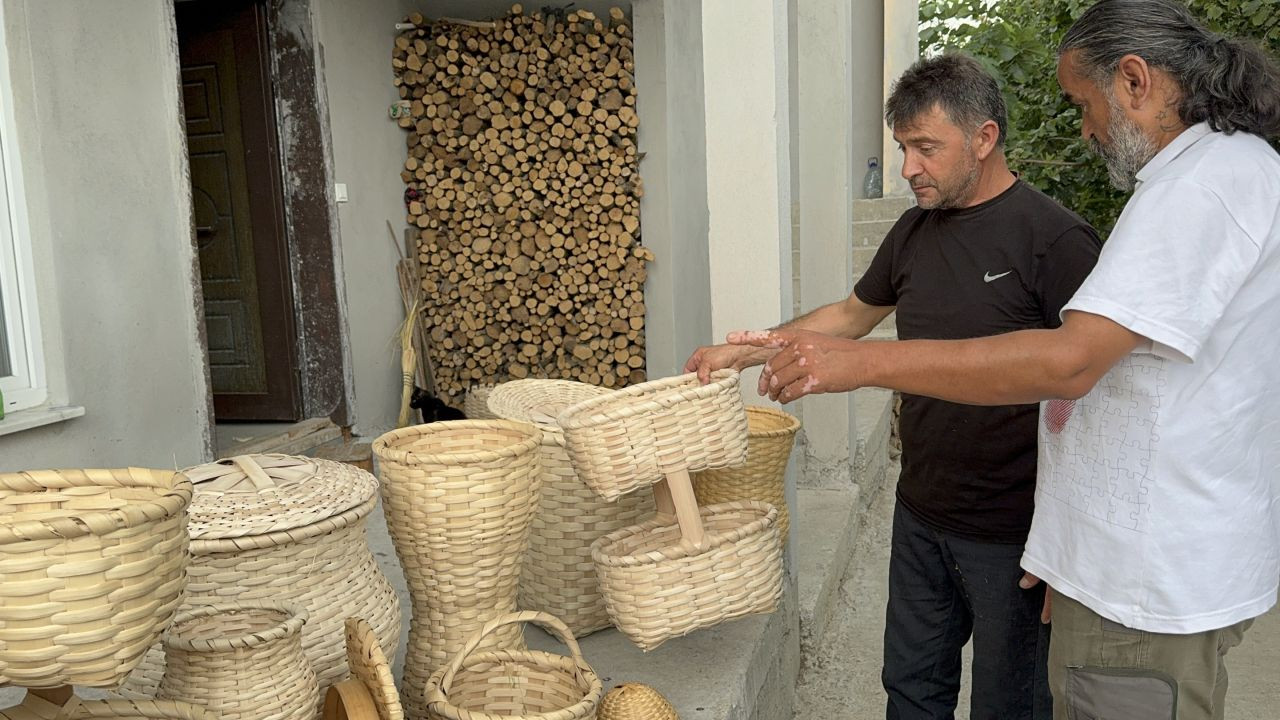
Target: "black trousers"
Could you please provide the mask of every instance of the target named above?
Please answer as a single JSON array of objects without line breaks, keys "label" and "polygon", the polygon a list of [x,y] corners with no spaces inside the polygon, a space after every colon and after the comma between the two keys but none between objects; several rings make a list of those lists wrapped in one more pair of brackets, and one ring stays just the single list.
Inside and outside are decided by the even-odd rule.
[{"label": "black trousers", "polygon": [[984,543],[945,534],[926,525],[899,503],[894,513],[882,679],[888,697],[887,720],[952,720],[961,682],[961,650],[973,637],[971,720],[1050,720],[1053,712],[1047,677],[1049,626],[1039,623],[1044,594],[1043,583],[1029,591],[1020,589],[1022,545]]}]

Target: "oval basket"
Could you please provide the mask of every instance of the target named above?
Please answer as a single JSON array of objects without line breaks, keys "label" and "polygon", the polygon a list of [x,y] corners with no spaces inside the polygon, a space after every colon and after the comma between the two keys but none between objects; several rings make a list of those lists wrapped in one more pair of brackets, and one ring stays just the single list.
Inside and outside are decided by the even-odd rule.
[{"label": "oval basket", "polygon": [[609,501],[655,482],[669,473],[682,470],[695,471],[742,465],[747,455],[747,419],[739,389],[739,374],[731,369],[714,372],[710,383],[702,386],[694,373],[639,384],[581,402],[565,410],[558,419],[566,440],[566,448],[578,474],[594,492]]},{"label": "oval basket", "polygon": [[538,510],[532,520],[529,551],[522,569],[518,602],[520,609],[542,611],[559,618],[578,637],[611,626],[592,561],[591,546],[598,538],[654,515],[654,501],[650,494],[637,493],[610,503],[601,499],[578,477],[564,447],[564,438],[554,418],[565,408],[586,399],[610,392],[606,389],[573,381],[526,379],[499,384],[489,396],[489,407],[502,418],[533,423],[542,431],[539,458],[541,493]]},{"label": "oval basket", "polygon": [[47,470],[0,474],[0,654],[0,683],[39,688],[69,685],[115,687],[129,674],[173,618],[184,584],[188,545],[184,514],[192,495],[191,483],[177,472],[129,468],[106,470]]},{"label": "oval basket", "polygon": [[789,513],[784,493],[784,481],[786,469],[800,424],[797,418],[781,410],[768,407],[751,406],[746,408],[748,423],[748,447],[746,463],[740,467],[708,470],[692,475],[692,481],[697,501],[701,506],[741,500],[758,500],[774,506],[779,510],[778,526],[779,534],[785,546],[789,530]]},{"label": "oval basket", "polygon": [[[537,467],[540,433],[533,425],[502,420],[463,420],[415,426],[387,432],[372,444],[382,478],[383,511],[412,599],[412,619],[403,672],[402,695],[406,716],[418,720],[426,716],[423,692],[428,678],[490,620],[515,611],[521,566],[528,551],[528,528],[537,509],[540,483]],[[523,639],[518,627],[503,627],[488,638],[486,649],[523,649]]]},{"label": "oval basket", "polygon": [[[429,720],[594,720],[603,689],[601,680],[586,662],[573,635],[563,623],[545,613],[521,612],[497,618],[486,624],[452,659],[448,665],[438,670],[428,682],[426,694]],[[489,634],[505,627],[519,625],[526,622],[537,623],[560,638],[570,649],[569,657],[541,651],[501,651],[473,654]]]},{"label": "oval basket", "polygon": [[616,627],[642,650],[653,650],[667,640],[735,618],[774,611],[782,591],[782,550],[777,528],[778,509],[757,501],[738,501],[699,508],[706,535],[704,548],[694,551],[682,545],[680,526],[668,518],[658,518],[606,535],[593,545],[593,557],[608,611]]}]

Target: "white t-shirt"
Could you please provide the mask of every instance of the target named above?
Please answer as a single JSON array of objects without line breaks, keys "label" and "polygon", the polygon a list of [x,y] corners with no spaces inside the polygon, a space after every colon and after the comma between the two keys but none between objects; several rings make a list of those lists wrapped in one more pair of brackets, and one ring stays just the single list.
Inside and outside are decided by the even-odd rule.
[{"label": "white t-shirt", "polygon": [[1224,627],[1264,613],[1276,602],[1280,573],[1280,156],[1256,135],[1216,133],[1201,123],[1181,133],[1140,171],[1139,184],[1102,251],[1097,266],[1064,309],[1102,315],[1149,339],[1077,402],[1051,401],[1042,405],[1036,508],[1022,567],[1103,616],[1133,628],[1164,633],[1193,633]]}]

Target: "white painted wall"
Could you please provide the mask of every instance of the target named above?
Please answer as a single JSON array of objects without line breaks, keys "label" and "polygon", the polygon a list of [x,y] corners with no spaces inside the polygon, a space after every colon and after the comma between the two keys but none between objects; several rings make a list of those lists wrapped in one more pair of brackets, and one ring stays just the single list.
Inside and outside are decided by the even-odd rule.
[{"label": "white painted wall", "polygon": [[[919,0],[884,0],[883,40],[884,52],[883,79],[883,98],[887,98],[893,82],[919,57],[918,44]],[[884,196],[903,196],[911,194],[909,185],[901,176],[902,158],[890,133],[885,131],[882,155],[887,159],[884,165]]]},{"label": "white painted wall", "polygon": [[178,62],[171,0],[3,0],[6,38],[14,90],[23,178],[26,187],[51,403],[84,405],[85,417],[0,437],[0,469],[138,465],[177,468],[206,459],[211,449],[208,384],[204,368],[195,256],[191,238],[188,172],[178,93]]},{"label": "white painted wall", "polygon": [[406,156],[405,132],[388,117],[387,107],[399,97],[392,83],[391,51],[396,33],[394,25],[419,5],[409,0],[314,0],[314,20],[323,66],[320,70],[327,93],[335,182],[346,184],[350,202],[338,204],[341,244],[340,268],[344,279],[348,338],[355,386],[354,430],[360,435],[375,436],[394,426],[399,412],[401,382],[398,331],[404,316],[395,271],[398,256],[386,224],[389,220],[401,245],[405,225],[404,186],[399,176]]}]

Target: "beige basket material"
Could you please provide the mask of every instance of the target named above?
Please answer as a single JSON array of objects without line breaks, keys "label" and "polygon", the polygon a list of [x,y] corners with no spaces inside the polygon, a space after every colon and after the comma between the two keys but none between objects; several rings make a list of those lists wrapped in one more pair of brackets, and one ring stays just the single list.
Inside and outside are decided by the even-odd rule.
[{"label": "beige basket material", "polygon": [[736,618],[775,610],[782,591],[782,549],[777,530],[777,509],[757,501],[739,501],[699,508],[706,536],[702,549],[693,552],[682,546],[680,526],[663,516],[613,533],[595,542],[593,553],[604,599],[616,627],[642,650],[653,650],[669,639]]},{"label": "beige basket material", "polygon": [[361,505],[377,495],[377,481],[373,476],[351,465],[321,459],[275,454],[259,454],[232,457],[184,470],[196,489],[189,513],[188,530],[193,539],[220,539],[262,535],[309,526]]},{"label": "beige basket material", "polygon": [[[428,683],[426,695],[430,720],[594,720],[603,689],[601,681],[585,660],[574,636],[564,624],[552,616],[538,612],[520,612],[495,618],[469,639],[448,664],[435,672]],[[539,651],[497,651],[475,654],[488,637],[505,627],[518,627],[527,621],[540,625],[556,636],[569,648],[570,657]]]},{"label": "beige basket material", "polygon": [[127,468],[95,470],[47,470],[0,474],[0,683],[39,688],[72,685],[113,688],[127,676],[170,622],[181,598],[187,554],[185,511],[193,493],[188,479],[172,471]]},{"label": "beige basket material", "polygon": [[748,449],[746,462],[742,467],[702,471],[693,475],[692,479],[697,501],[701,506],[741,500],[758,500],[774,506],[779,510],[778,530],[785,546],[789,528],[789,513],[784,493],[784,481],[786,468],[800,424],[798,419],[784,411],[767,407],[750,406],[746,408],[748,420]]},{"label": "beige basket material", "polygon": [[650,686],[638,683],[625,683],[610,690],[604,697],[601,702],[597,720],[680,720],[672,704],[656,690]]},{"label": "beige basket material", "polygon": [[55,720],[88,720],[93,719],[116,720],[217,720],[214,716],[202,708],[184,702],[169,700],[139,699],[85,700],[73,696],[72,700],[62,707]]},{"label": "beige basket material", "polygon": [[345,623],[345,635],[348,661],[353,677],[361,682],[371,695],[380,720],[404,720],[404,713],[394,681],[390,663],[383,651],[376,634],[365,620],[357,618],[348,618]]},{"label": "beige basket material", "polygon": [[[265,602],[287,602],[305,609],[310,618],[302,630],[302,645],[322,688],[346,678],[349,672],[343,635],[346,617],[358,613],[369,622],[387,656],[394,659],[401,631],[400,599],[381,571],[368,546],[366,522],[378,503],[376,495],[357,507],[302,528],[256,536],[192,541],[186,596],[187,604],[196,605],[230,601],[248,605]],[[121,693],[132,698],[154,695],[164,672],[164,652],[157,644],[129,678]]]},{"label": "beige basket material", "polygon": [[[537,509],[540,481],[537,467],[540,432],[531,424],[500,420],[441,422],[394,430],[377,439],[373,445],[382,477],[383,511],[412,597],[413,609],[402,687],[406,714],[415,720],[427,717],[423,692],[429,677],[491,619],[515,611],[522,562],[528,550],[529,525]],[[505,626],[489,638],[490,648],[523,649],[523,639],[519,627]]]},{"label": "beige basket material", "polygon": [[503,419],[533,422],[542,430],[540,453],[541,496],[538,510],[532,521],[529,552],[522,569],[518,602],[520,609],[543,611],[563,621],[577,637],[611,626],[591,557],[590,545],[599,537],[653,516],[654,504],[651,496],[640,492],[611,503],[600,499],[579,479],[564,448],[564,440],[555,419],[561,410],[582,400],[610,392],[604,388],[565,380],[524,379],[499,384],[489,396],[489,407]]},{"label": "beige basket material", "polygon": [[497,415],[491,411],[488,405],[488,397],[496,385],[490,384],[474,385],[466,391],[463,406],[463,411],[467,418],[473,420],[496,419]]},{"label": "beige basket material", "polygon": [[201,706],[223,720],[256,720],[260,718],[274,718],[280,720],[310,720],[319,714],[319,688],[316,677],[302,650],[300,630],[306,621],[305,610],[283,603],[263,603],[251,606],[233,603],[199,607],[179,614],[164,638],[166,669],[158,691],[158,698],[178,700]]},{"label": "beige basket material", "polygon": [[557,420],[564,432],[568,452],[580,477],[600,496],[609,500],[650,485],[677,470],[693,471],[741,465],[746,459],[747,422],[739,387],[739,374],[731,369],[714,372],[710,384],[701,385],[693,373],[635,385],[578,403],[564,411]]}]

